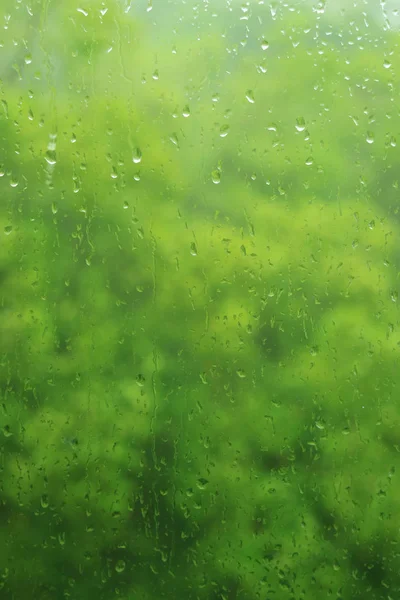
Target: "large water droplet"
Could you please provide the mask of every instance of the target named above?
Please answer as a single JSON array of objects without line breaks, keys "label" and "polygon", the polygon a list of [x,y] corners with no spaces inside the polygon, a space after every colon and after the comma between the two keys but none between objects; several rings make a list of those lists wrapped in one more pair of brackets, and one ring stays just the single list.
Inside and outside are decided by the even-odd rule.
[{"label": "large water droplet", "polygon": [[45,158],[46,162],[50,165],[55,165],[56,163],[56,154],[54,150],[47,150],[45,154]]},{"label": "large water droplet", "polygon": [[301,132],[305,130],[306,124],[305,126],[305,121],[303,117],[300,117],[296,119],[296,124],[295,126],[297,131]]},{"label": "large water droplet", "polygon": [[375,139],[374,137],[374,134],[371,132],[367,132],[366,140],[368,142],[366,143],[373,144]]},{"label": "large water droplet", "polygon": [[142,158],[142,153],[140,149],[141,148],[136,148],[133,153],[132,161],[137,164],[141,162]]},{"label": "large water droplet", "polygon": [[221,180],[221,174],[219,170],[217,169],[216,169],[212,171],[211,176],[212,182],[215,184],[219,184]]}]

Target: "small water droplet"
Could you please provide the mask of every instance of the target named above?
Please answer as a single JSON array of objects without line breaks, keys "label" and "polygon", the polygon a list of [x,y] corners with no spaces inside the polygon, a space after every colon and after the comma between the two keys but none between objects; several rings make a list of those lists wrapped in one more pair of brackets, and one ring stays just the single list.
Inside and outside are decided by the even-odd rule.
[{"label": "small water droplet", "polygon": [[394,290],[391,293],[391,299],[393,302],[397,302],[398,300],[398,292]]},{"label": "small water droplet", "polygon": [[196,245],[193,241],[190,246],[190,252],[192,256],[197,256],[197,254],[198,254]]},{"label": "small water droplet", "polygon": [[372,144],[374,143],[374,135],[373,133],[369,131],[367,134],[366,139],[367,143]]},{"label": "small water droplet", "polygon": [[219,170],[217,169],[216,169],[212,171],[211,176],[212,182],[215,184],[219,184],[221,180],[221,174]]},{"label": "small water droplet", "polygon": [[129,205],[127,201],[124,201],[123,207],[124,209],[128,209],[129,207]]},{"label": "small water droplet", "polygon": [[48,497],[47,494],[43,494],[41,497],[41,504],[42,508],[47,508],[49,505]]},{"label": "small water droplet", "polygon": [[312,157],[311,156],[306,159],[305,163],[307,166],[311,166],[312,165],[314,161]]},{"label": "small water droplet", "polygon": [[178,139],[177,135],[174,132],[173,134],[169,136],[170,141],[176,146],[179,146]]},{"label": "small water droplet", "polygon": [[5,235],[9,235],[11,234],[13,229],[12,225],[8,225],[4,227],[4,231]]},{"label": "small water droplet", "polygon": [[51,209],[53,214],[57,214],[58,211],[58,207],[56,202],[53,202],[52,205]]},{"label": "small water droplet", "polygon": [[392,66],[390,61],[387,59],[385,59],[383,63],[384,68],[388,69]]},{"label": "small water droplet", "polygon": [[244,370],[240,369],[236,371],[237,374],[239,378],[246,378],[246,374]]},{"label": "small water droplet", "polygon": [[159,71],[157,70],[155,70],[152,76],[152,77],[154,80],[158,80],[159,78]]},{"label": "small water droplet", "polygon": [[212,100],[212,101],[216,103],[217,102],[219,101],[220,97],[221,96],[217,93],[215,93],[214,95],[213,93]]},{"label": "small water droplet", "polygon": [[25,57],[25,64],[29,65],[30,64],[32,63],[32,56],[29,52]]},{"label": "small water droplet", "polygon": [[333,564],[333,567],[334,571],[338,571],[340,570],[340,566],[337,560],[335,560]]},{"label": "small water droplet", "polygon": [[269,44],[267,40],[263,39],[261,43],[261,47],[264,51],[268,49],[269,48]]},{"label": "small water droplet", "polygon": [[63,546],[65,545],[65,532],[60,532],[58,536],[58,540],[60,545]]},{"label": "small water droplet", "polygon": [[296,119],[296,124],[295,126],[297,131],[301,132],[305,130],[306,127],[304,118],[302,117],[300,117]]},{"label": "small water droplet", "polygon": [[390,144],[392,147],[396,147],[396,141],[395,137],[392,136],[390,139]]},{"label": "small water droplet", "polygon": [[132,161],[137,164],[141,162],[142,158],[142,153],[140,149],[141,148],[136,148],[133,153]]},{"label": "small water droplet", "polygon": [[225,137],[228,135],[230,127],[228,124],[227,124],[220,126],[220,137],[224,138]]},{"label": "small water droplet", "polygon": [[252,90],[248,90],[246,93],[246,99],[249,101],[247,102],[254,103],[255,101],[254,94]]},{"label": "small water droplet", "polygon": [[17,179],[14,177],[12,177],[10,181],[10,185],[12,188],[16,188],[17,187],[19,183]]},{"label": "small water droplet", "polygon": [[190,116],[191,112],[190,113],[190,109],[188,105],[186,105],[183,109],[182,115],[186,118]]},{"label": "small water droplet", "polygon": [[126,564],[124,560],[120,559],[121,560],[118,560],[115,566],[115,569],[117,573],[121,573],[125,570]]}]

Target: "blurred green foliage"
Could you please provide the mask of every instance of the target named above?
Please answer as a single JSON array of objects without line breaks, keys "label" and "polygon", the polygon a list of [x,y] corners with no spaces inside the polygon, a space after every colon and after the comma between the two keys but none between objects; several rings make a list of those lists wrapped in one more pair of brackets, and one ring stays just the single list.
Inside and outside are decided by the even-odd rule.
[{"label": "blurred green foliage", "polygon": [[399,36],[361,9],[333,13],[322,3],[291,8],[284,4],[167,2],[163,5],[94,0],[65,2],[2,0],[0,57],[1,91],[0,325],[1,461],[0,595],[8,599],[126,599],[180,598],[223,600],[397,599],[400,591],[399,512],[399,309],[398,134]]}]

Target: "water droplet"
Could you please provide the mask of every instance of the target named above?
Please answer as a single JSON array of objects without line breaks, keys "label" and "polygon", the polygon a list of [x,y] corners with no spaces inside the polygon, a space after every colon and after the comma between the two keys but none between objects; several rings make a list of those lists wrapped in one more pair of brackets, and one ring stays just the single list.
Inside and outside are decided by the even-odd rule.
[{"label": "water droplet", "polygon": [[143,387],[145,383],[145,378],[143,374],[138,374],[136,378],[136,382],[139,387]]},{"label": "water droplet", "polygon": [[25,57],[25,64],[29,65],[30,64],[32,63],[32,56],[29,52]]},{"label": "water droplet", "polygon": [[54,150],[47,150],[45,154],[45,158],[46,162],[50,165],[55,165],[57,161],[56,160],[56,154]]},{"label": "water droplet", "polygon": [[221,174],[219,170],[217,169],[216,169],[212,171],[211,176],[212,182],[215,184],[219,184],[221,180]]},{"label": "water droplet", "polygon": [[390,144],[392,147],[396,147],[396,141],[395,137],[392,136],[390,139]]},{"label": "water droplet", "polygon": [[8,225],[4,227],[4,231],[5,235],[9,235],[11,234],[13,229],[12,225]]},{"label": "water droplet", "polygon": [[269,44],[267,40],[263,39],[261,43],[261,47],[264,51],[268,49],[269,48]]},{"label": "water droplet", "polygon": [[157,70],[155,70],[152,76],[152,77],[154,80],[158,80],[159,78],[159,71]]},{"label": "water droplet", "polygon": [[306,159],[305,163],[307,166],[311,166],[312,165],[314,161],[312,157],[311,156]]},{"label": "water droplet", "polygon": [[132,161],[137,164],[141,162],[142,158],[142,153],[140,149],[138,148],[136,148],[133,153]]},{"label": "water droplet", "polygon": [[179,144],[178,141],[178,138],[176,134],[174,132],[173,134],[169,136],[170,141],[176,146],[180,145]]},{"label": "water droplet", "polygon": [[246,374],[244,370],[240,369],[236,371],[237,374],[239,378],[246,378]]},{"label": "water droplet", "polygon": [[12,177],[10,181],[10,185],[12,188],[16,188],[17,187],[19,183],[17,179],[14,177]]},{"label": "water droplet", "polygon": [[65,532],[60,532],[58,536],[58,540],[60,545],[63,546],[65,545]]},{"label": "water droplet", "polygon": [[254,95],[252,90],[248,90],[246,93],[246,98],[250,103],[254,103],[255,101]]},{"label": "water droplet", "polygon": [[371,132],[367,132],[367,134],[366,139],[367,143],[372,144],[374,143],[374,134]]},{"label": "water droplet", "polygon": [[186,118],[190,116],[191,112],[190,113],[190,109],[188,105],[186,105],[183,109],[182,115]]},{"label": "water droplet", "polygon": [[394,290],[391,293],[391,299],[393,302],[397,302],[398,300],[398,292]]},{"label": "water droplet", "polygon": [[13,434],[11,430],[9,425],[5,425],[3,428],[3,435],[7,438],[11,437]]},{"label": "water droplet", "polygon": [[304,118],[302,117],[300,117],[296,119],[296,124],[295,126],[297,131],[301,132],[305,130],[306,127]]},{"label": "water droplet", "polygon": [[389,69],[391,66],[391,62],[387,59],[385,59],[383,63],[384,68]]},{"label": "water droplet", "polygon": [[127,201],[124,201],[123,207],[124,209],[128,209],[129,207],[129,205]]},{"label": "water droplet", "polygon": [[193,242],[192,241],[190,248],[190,252],[192,256],[197,256],[198,253],[197,250],[196,244]]},{"label": "water droplet", "polygon": [[198,489],[202,490],[206,489],[207,483],[208,485],[208,480],[204,478],[199,478],[197,481],[197,485]]},{"label": "water droplet", "polygon": [[124,560],[120,559],[121,560],[118,560],[115,566],[115,569],[117,573],[121,573],[125,570],[126,564]]},{"label": "water droplet", "polygon": [[212,101],[216,103],[217,102],[219,101],[220,97],[218,93],[214,93],[216,94],[213,94],[212,99]]},{"label": "water droplet", "polygon": [[230,127],[228,124],[227,124],[220,126],[220,137],[224,138],[225,137],[228,135]]},{"label": "water droplet", "polygon": [[47,508],[49,505],[48,497],[47,494],[43,494],[41,497],[41,504],[42,508]]},{"label": "water droplet", "polygon": [[58,211],[58,207],[56,202],[53,202],[52,205],[51,209],[53,214],[57,214]]}]

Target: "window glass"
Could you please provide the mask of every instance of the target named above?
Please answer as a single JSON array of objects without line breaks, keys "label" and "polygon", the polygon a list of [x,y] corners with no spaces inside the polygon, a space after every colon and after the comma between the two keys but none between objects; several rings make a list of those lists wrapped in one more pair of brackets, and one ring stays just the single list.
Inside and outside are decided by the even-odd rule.
[{"label": "window glass", "polygon": [[399,271],[399,7],[397,1],[137,0],[1,0],[0,15],[0,596],[5,599],[150,600],[157,598],[205,600],[302,600],[341,599],[396,600],[400,590],[399,533],[400,372]]}]

